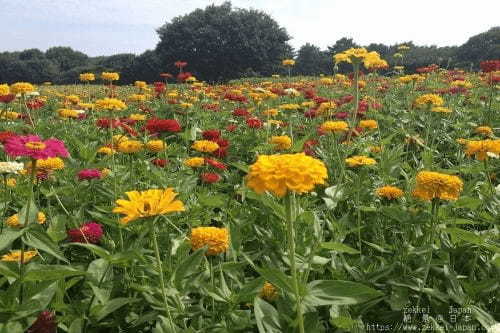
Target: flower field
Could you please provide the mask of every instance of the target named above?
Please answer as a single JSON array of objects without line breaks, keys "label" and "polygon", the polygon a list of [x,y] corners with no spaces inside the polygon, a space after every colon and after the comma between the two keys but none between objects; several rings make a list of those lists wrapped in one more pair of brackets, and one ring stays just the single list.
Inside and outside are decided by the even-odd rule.
[{"label": "flower field", "polygon": [[119,73],[81,73],[79,85],[58,86],[21,83],[0,85],[0,168],[2,187],[0,198],[0,332],[221,332],[358,332],[379,331],[402,332],[498,332],[500,324],[500,128],[500,59],[481,63],[481,72],[452,71],[431,65],[406,74],[401,66],[378,74],[388,64],[375,53],[353,48],[334,56],[334,61],[352,64],[352,73],[315,77],[293,77],[293,59],[283,60],[289,76],[242,79],[214,86],[197,80],[180,66],[179,83],[163,73],[154,84],[138,81],[132,86],[119,86]]}]

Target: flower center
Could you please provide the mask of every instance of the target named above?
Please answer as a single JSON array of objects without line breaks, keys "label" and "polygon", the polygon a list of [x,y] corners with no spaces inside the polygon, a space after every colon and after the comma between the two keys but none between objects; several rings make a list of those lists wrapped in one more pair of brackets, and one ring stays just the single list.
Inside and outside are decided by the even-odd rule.
[{"label": "flower center", "polygon": [[151,207],[150,203],[146,203],[148,202],[144,203],[144,210],[146,213],[150,211],[151,209]]},{"label": "flower center", "polygon": [[41,150],[45,149],[46,145],[42,142],[27,142],[26,144],[25,142],[25,147],[32,150]]}]

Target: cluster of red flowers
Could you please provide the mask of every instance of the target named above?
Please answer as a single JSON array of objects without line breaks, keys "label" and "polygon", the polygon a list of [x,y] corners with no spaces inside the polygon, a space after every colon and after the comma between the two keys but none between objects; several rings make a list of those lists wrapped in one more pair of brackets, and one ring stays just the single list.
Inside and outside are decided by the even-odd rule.
[{"label": "cluster of red flowers", "polygon": [[96,121],[96,126],[100,128],[120,128],[127,132],[129,135],[134,136],[138,136],[138,133],[131,126],[135,125],[136,121],[128,118],[117,119],[101,118]]},{"label": "cluster of red flowers", "polygon": [[13,94],[8,94],[6,95],[0,96],[0,103],[5,103],[5,104],[9,103],[15,99],[15,95]]},{"label": "cluster of red flowers", "polygon": [[174,119],[151,119],[146,122],[145,128],[148,132],[152,133],[173,132],[180,132],[182,129],[178,121]]},{"label": "cluster of red flowers", "polygon": [[36,110],[41,108],[45,105],[45,101],[44,101],[40,99],[34,98],[27,102],[26,101],[26,106],[31,110]]},{"label": "cluster of red flowers", "polygon": [[249,128],[258,129],[262,127],[263,126],[263,122],[258,118],[252,117],[254,118],[248,118],[246,119],[246,123]]},{"label": "cluster of red flowers", "polygon": [[489,60],[480,62],[480,67],[483,72],[488,73],[496,71],[500,71],[500,59],[496,60]]},{"label": "cluster of red flowers", "polygon": [[247,97],[246,97],[242,95],[234,94],[230,93],[226,93],[224,96],[224,99],[227,100],[239,102],[243,103],[247,103],[248,101]]},{"label": "cluster of red flowers", "polygon": [[182,72],[177,75],[177,81],[183,83],[181,82],[185,82],[189,77],[193,76],[191,72]]},{"label": "cluster of red flowers", "polygon": [[440,68],[439,67],[439,66],[435,64],[433,64],[425,67],[421,67],[416,69],[417,72],[422,74],[427,73],[433,72]]},{"label": "cluster of red flowers", "polygon": [[220,111],[219,106],[218,104],[203,104],[202,107],[204,110],[219,111]]},{"label": "cluster of red flowers", "polygon": [[166,90],[166,84],[162,82],[154,82],[154,89],[156,96],[157,97],[161,96]]}]

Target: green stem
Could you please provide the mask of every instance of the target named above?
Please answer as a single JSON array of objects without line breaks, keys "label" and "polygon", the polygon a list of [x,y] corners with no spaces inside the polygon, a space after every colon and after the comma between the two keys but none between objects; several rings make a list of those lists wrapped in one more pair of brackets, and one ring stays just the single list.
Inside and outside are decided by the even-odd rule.
[{"label": "green stem", "polygon": [[164,305],[166,314],[169,319],[170,327],[171,332],[176,332],[173,326],[173,322],[169,307],[168,302],[165,284],[163,270],[162,265],[157,238],[157,234],[156,225],[157,219],[153,220],[152,233],[152,239],[158,268],[158,272],[160,277],[160,284]]},{"label": "green stem", "polygon": [[[31,170],[30,185],[30,189],[28,195],[28,200],[26,206],[26,210],[24,223],[23,227],[26,228],[29,226],[30,219],[31,203],[33,200],[34,194],[33,187],[36,177],[36,168],[37,160],[32,157]],[[19,266],[20,277],[19,279],[21,282],[19,298],[19,302],[21,305],[23,301],[24,287],[24,281],[25,266],[24,262],[25,258],[24,253],[25,255],[26,246],[24,242],[22,243],[21,252]]]},{"label": "green stem", "polygon": [[[89,316],[91,308],[96,296],[94,293],[92,296],[85,312],[83,328],[82,327],[82,332],[85,333],[89,322]],[[108,272],[111,267],[111,265],[109,262],[108,264],[105,271],[101,277],[98,283],[98,288],[100,288]]]},{"label": "green stem", "polygon": [[304,323],[302,309],[302,300],[300,291],[299,286],[298,274],[296,266],[295,255],[295,241],[294,236],[295,208],[293,194],[288,194],[285,198],[286,220],[287,228],[288,254],[289,258],[292,277],[294,286],[294,290],[296,301],[296,319],[298,323],[300,333],[305,333],[304,327]]}]

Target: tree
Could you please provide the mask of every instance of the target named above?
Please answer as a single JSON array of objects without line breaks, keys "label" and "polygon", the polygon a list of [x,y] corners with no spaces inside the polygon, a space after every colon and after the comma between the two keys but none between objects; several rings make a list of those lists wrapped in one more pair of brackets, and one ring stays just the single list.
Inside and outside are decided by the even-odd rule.
[{"label": "tree", "polygon": [[85,66],[88,62],[88,56],[81,52],[76,51],[69,47],[53,47],[48,49],[45,53],[45,57],[50,60],[57,65],[60,71],[66,71],[72,68],[79,66]]},{"label": "tree", "polygon": [[328,52],[322,52],[319,47],[316,46],[309,43],[307,43],[299,49],[296,59],[296,64],[294,70],[295,74],[308,75],[317,75],[327,73],[331,73],[332,67],[333,67],[332,58],[328,56]]},{"label": "tree", "polygon": [[265,75],[271,75],[276,66],[291,49],[287,43],[290,38],[285,29],[279,26],[269,15],[257,10],[233,9],[231,3],[227,2],[219,6],[212,5],[202,9],[198,9],[187,15],[177,17],[157,30],[160,40],[156,48],[157,55],[162,61],[163,70],[175,72],[173,63],[178,60],[187,61],[189,70],[204,80],[215,81],[226,80],[239,77],[243,73],[250,70]]},{"label": "tree", "polygon": [[473,36],[465,43],[459,47],[456,53],[457,59],[465,65],[472,64],[475,68],[479,68],[479,62],[486,60],[500,59],[500,26],[492,28],[486,32]]},{"label": "tree", "polygon": [[135,61],[136,57],[134,54],[125,53],[123,54],[118,54],[103,58],[97,62],[97,66],[102,68],[106,71],[111,71],[120,73],[120,77],[119,84],[125,84],[133,82],[138,79],[133,72],[132,67]]}]

